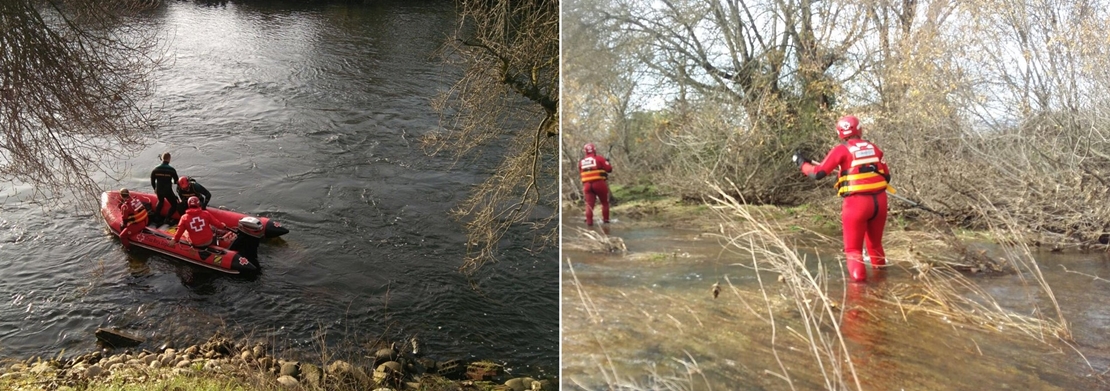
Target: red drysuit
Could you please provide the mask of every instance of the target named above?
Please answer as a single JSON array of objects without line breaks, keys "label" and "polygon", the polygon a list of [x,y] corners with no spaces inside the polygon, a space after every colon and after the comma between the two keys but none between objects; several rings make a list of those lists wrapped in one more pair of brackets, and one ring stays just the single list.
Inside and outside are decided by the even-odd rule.
[{"label": "red drysuit", "polygon": [[856,136],[833,148],[821,163],[801,162],[801,171],[812,178],[819,179],[834,172],[838,174],[837,188],[838,194],[843,197],[842,212],[843,240],[849,274],[853,281],[865,281],[867,276],[866,268],[863,263],[862,249],[866,248],[873,266],[883,266],[887,263],[881,241],[885,227],[888,206],[886,192],[890,178],[890,173],[881,150],[869,142],[861,139]]}]

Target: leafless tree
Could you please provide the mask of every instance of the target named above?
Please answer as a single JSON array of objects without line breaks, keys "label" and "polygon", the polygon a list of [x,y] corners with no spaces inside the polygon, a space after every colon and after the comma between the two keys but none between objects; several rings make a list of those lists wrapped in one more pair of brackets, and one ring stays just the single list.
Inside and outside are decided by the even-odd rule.
[{"label": "leafless tree", "polygon": [[[637,164],[655,183],[668,185],[670,193],[697,196],[700,181],[723,177],[733,180],[749,202],[793,202],[788,195],[809,188],[828,193],[825,185],[788,180],[799,176],[784,152],[802,145],[820,153],[836,141],[830,127],[834,117],[852,112],[864,119],[865,136],[885,149],[897,186],[905,194],[945,212],[951,221],[982,228],[993,219],[975,211],[1006,208],[1029,230],[1085,245],[1110,232],[1110,210],[1097,201],[1110,195],[1110,114],[1110,102],[1102,92],[1110,88],[1110,42],[1104,38],[1110,27],[1110,8],[1098,1],[1017,0],[929,1],[922,0],[742,2],[722,0],[667,0],[651,3],[616,0],[578,1],[569,10],[584,13],[598,32],[585,44],[569,39],[564,45],[610,47],[635,40],[645,49],[624,53],[651,76],[637,81],[657,83],[666,94],[667,106],[650,113],[651,121],[632,126],[635,113],[624,118],[626,125],[605,129],[628,134],[608,138],[633,140],[632,149],[650,150],[667,164]],[[608,108],[569,98],[567,112],[584,119]],[[567,72],[567,86],[595,82],[575,72]],[[588,67],[590,61],[567,57],[567,70],[579,62]],[[588,92],[597,87],[575,87]]]},{"label": "leafless tree", "polygon": [[499,161],[492,176],[475,188],[469,198],[456,210],[457,216],[465,220],[468,234],[468,259],[463,271],[472,272],[488,261],[495,260],[500,239],[515,226],[527,223],[538,237],[534,249],[557,242],[557,227],[554,222],[558,216],[557,164],[559,117],[559,6],[556,0],[463,0],[459,2],[460,19],[455,38],[447,44],[446,59],[462,63],[466,72],[453,88],[438,99],[437,106],[443,115],[446,131],[427,138],[426,142],[435,152],[448,151],[461,158]]},{"label": "leafless tree", "polygon": [[99,1],[91,0],[5,0],[0,3],[0,178],[14,186],[27,184],[33,188],[31,199],[56,201],[73,194],[84,205],[93,205],[100,188],[93,177],[95,173],[111,174],[112,157],[130,154],[142,142],[144,134],[151,129],[152,110],[142,105],[150,90],[150,75],[159,62],[157,40],[140,25],[122,18],[153,6],[157,3],[134,0]]}]

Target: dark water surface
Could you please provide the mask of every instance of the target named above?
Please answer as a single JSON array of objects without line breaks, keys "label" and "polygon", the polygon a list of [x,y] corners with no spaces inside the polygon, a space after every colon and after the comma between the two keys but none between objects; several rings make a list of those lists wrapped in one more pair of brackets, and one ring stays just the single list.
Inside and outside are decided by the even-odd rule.
[{"label": "dark water surface", "polygon": [[[555,250],[533,255],[522,248],[532,243],[527,233],[511,233],[500,262],[469,278],[457,272],[464,259],[466,239],[461,226],[447,215],[492,168],[424,154],[418,138],[441,127],[429,100],[449,87],[461,73],[433,56],[456,25],[453,2],[380,2],[373,5],[259,6],[231,3],[215,6],[173,1],[149,18],[169,40],[166,49],[173,60],[158,79],[155,103],[165,107],[165,122],[147,148],[125,163],[122,183],[105,180],[105,186],[149,191],[149,174],[161,151],[170,151],[179,174],[192,176],[214,193],[212,204],[275,218],[291,229],[291,233],[260,246],[263,273],[255,279],[232,277],[195,268],[140,249],[126,254],[96,215],[73,208],[48,209],[8,200],[0,217],[0,293],[9,303],[0,307],[0,356],[52,355],[63,349],[75,353],[94,349],[93,329],[116,326],[158,341],[190,343],[220,330],[272,340],[275,346],[319,358],[323,340],[334,353],[379,339],[406,341],[415,334],[432,358],[483,358],[505,363],[515,371],[553,376],[558,364],[558,270]],[[6,189],[5,196],[27,189]]]},{"label": "dark water surface", "polygon": [[[792,302],[785,301],[782,287],[771,273],[762,275],[769,299],[764,301],[755,272],[735,264],[751,265],[751,257],[722,252],[712,235],[693,231],[613,225],[611,235],[623,238],[630,252],[624,256],[564,250],[563,255],[563,387],[570,390],[607,390],[616,385],[630,389],[699,390],[752,390],[827,389],[824,379],[811,357],[808,345],[794,336],[805,332]],[[1040,251],[1033,254],[1054,292],[1075,337],[1069,344],[1045,335],[1047,344],[1003,326],[997,331],[985,331],[951,319],[919,313],[905,315],[881,293],[899,284],[915,284],[909,271],[895,267],[867,284],[850,284],[846,292],[835,260],[831,259],[838,249],[826,249],[822,258],[831,271],[830,294],[848,308],[840,325],[863,390],[1073,390],[1110,388],[1103,374],[1110,364],[1110,311],[1104,304],[1110,293],[1110,258],[1103,252],[1060,254]],[[975,276],[971,279],[1007,309],[1027,311],[1033,300],[1046,312],[1053,308],[1046,299],[1028,293],[1036,287],[1012,274],[997,277]],[[771,373],[784,372],[770,347],[773,332],[777,332],[778,354],[794,385]],[[767,321],[767,302],[775,308],[777,329],[772,329]],[[711,287],[716,281],[726,288],[716,300],[711,296]],[[729,290],[726,275],[740,294]],[[564,243],[580,239],[564,237]]]}]

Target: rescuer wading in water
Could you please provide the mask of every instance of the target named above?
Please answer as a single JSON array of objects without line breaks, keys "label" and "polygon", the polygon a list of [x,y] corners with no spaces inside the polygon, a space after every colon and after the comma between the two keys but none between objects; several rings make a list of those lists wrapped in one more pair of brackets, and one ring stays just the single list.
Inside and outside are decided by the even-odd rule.
[{"label": "rescuer wading in water", "polygon": [[854,116],[843,116],[836,124],[837,133],[843,143],[832,148],[820,164],[815,164],[799,152],[794,154],[793,159],[803,173],[814,179],[821,179],[835,171],[838,176],[836,184],[837,194],[842,197],[842,222],[844,249],[849,276],[854,281],[865,281],[867,277],[866,267],[863,263],[862,249],[866,248],[873,267],[881,267],[886,265],[885,253],[882,246],[882,238],[885,227],[888,206],[886,193],[891,176],[882,151],[875,145],[861,138],[861,129],[858,118]]}]

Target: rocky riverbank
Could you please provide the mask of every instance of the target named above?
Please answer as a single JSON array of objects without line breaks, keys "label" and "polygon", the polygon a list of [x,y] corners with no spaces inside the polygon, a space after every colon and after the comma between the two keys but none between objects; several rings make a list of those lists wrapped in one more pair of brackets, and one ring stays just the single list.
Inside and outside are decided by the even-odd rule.
[{"label": "rocky riverbank", "polygon": [[178,349],[166,344],[154,350],[103,349],[67,358],[12,360],[8,358],[0,368],[0,389],[21,390],[105,390],[138,389],[191,390],[201,387],[189,385],[192,378],[216,385],[213,389],[272,390],[495,390],[502,391],[555,390],[559,387],[554,379],[535,379],[527,377],[508,378],[501,365],[487,361],[462,362],[458,360],[436,361],[397,349],[395,343],[365,353],[358,363],[339,360],[315,363],[289,360],[274,356],[273,350],[264,343],[239,341],[216,335],[203,343]]}]

